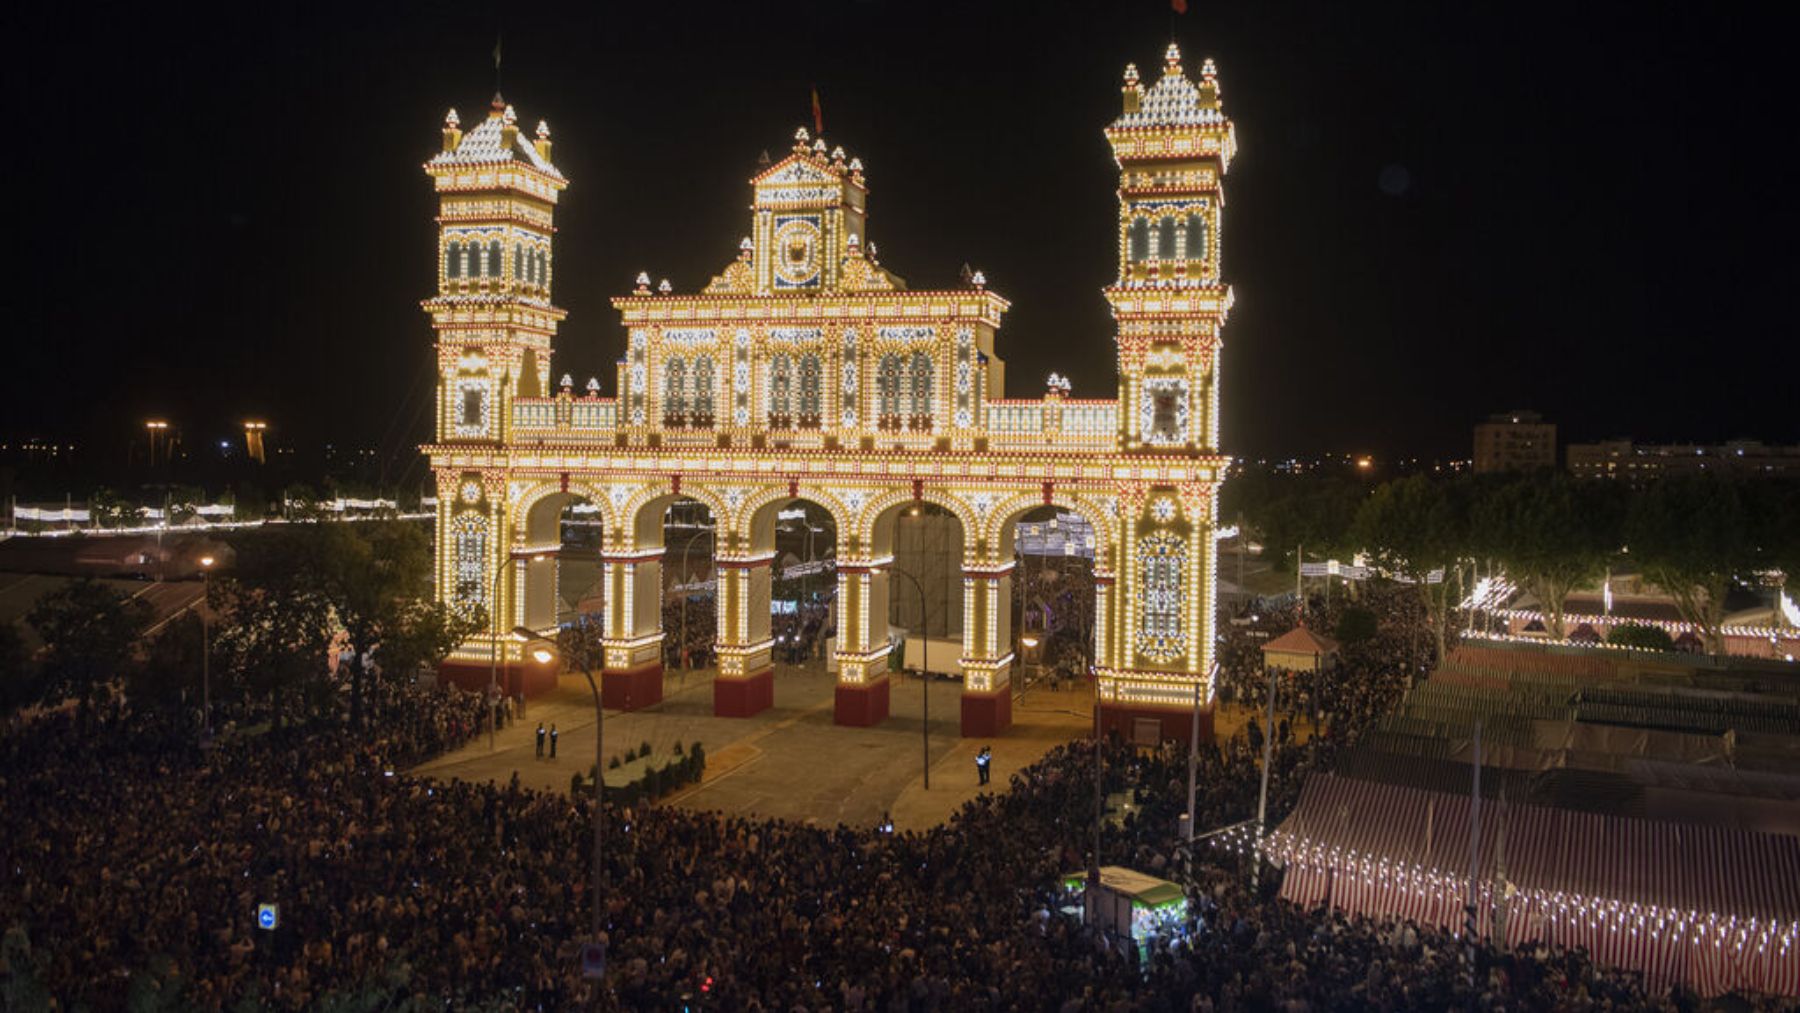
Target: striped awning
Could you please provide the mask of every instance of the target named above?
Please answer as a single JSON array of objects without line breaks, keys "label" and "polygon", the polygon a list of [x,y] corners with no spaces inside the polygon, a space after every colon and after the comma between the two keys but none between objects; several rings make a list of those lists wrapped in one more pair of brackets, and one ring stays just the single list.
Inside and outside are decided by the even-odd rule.
[{"label": "striped awning", "polygon": [[[1496,898],[1505,896],[1506,936],[1514,946],[1533,940],[1587,948],[1603,964],[1641,970],[1654,981],[1685,981],[1707,996],[1738,989],[1800,996],[1800,838],[1485,800],[1481,803],[1476,901],[1483,926],[1492,926]],[[1454,931],[1463,923],[1471,864],[1471,808],[1469,796],[1316,773],[1308,778],[1294,813],[1270,836],[1269,857],[1288,868],[1282,896],[1307,906],[1322,902],[1370,916],[1407,918]]]}]

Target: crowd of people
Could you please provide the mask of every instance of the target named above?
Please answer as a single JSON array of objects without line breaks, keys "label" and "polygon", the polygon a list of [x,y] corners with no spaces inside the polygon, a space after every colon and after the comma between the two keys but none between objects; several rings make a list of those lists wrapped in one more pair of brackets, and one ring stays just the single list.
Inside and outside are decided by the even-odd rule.
[{"label": "crowd of people", "polygon": [[[577,953],[590,924],[590,799],[502,785],[410,777],[407,767],[478,734],[486,712],[475,695],[384,683],[373,689],[368,728],[352,728],[342,703],[275,722],[246,720],[203,751],[186,719],[128,710],[49,716],[9,730],[0,742],[0,856],[6,987],[48,992],[64,1007],[116,1008],[149,995],[183,1007],[297,1009],[354,1001],[392,1008],[564,1009],[588,1000]],[[1186,798],[1188,754],[1085,740],[1062,745],[1011,777],[1007,790],[977,796],[944,825],[920,832],[749,819],[675,809],[608,807],[602,901],[609,965],[601,1005],[619,1009],[846,1010],[1207,1010],[1676,1008],[1675,999],[1594,967],[1578,952],[1470,950],[1439,931],[1298,909],[1273,898],[1278,877],[1267,870],[1253,890],[1243,856],[1219,847],[1192,855],[1194,931],[1141,957],[1057,911],[1063,876],[1093,862],[1095,769],[1104,771],[1103,796],[1133,801],[1105,818],[1099,859],[1182,880],[1188,861],[1175,827]],[[1199,751],[1197,826],[1226,827],[1254,813],[1261,755],[1241,739]],[[1273,751],[1271,810],[1290,808],[1306,773],[1330,762],[1346,734],[1288,738]],[[1323,683],[1303,687],[1327,729],[1349,728],[1369,706],[1360,691]],[[1365,647],[1372,667],[1410,633],[1399,616]],[[274,929],[257,926],[258,904],[279,905]],[[1233,651],[1255,644],[1247,626],[1231,628]]]}]

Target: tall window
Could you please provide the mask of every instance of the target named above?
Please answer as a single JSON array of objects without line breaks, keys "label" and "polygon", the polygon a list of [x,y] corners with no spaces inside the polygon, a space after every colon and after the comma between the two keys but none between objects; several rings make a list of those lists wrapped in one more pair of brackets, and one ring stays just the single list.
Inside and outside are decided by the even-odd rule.
[{"label": "tall window", "polygon": [[457,278],[461,276],[462,272],[463,244],[458,241],[452,241],[447,245],[445,260],[445,274],[447,278]]},{"label": "tall window", "polygon": [[686,361],[679,357],[670,357],[664,363],[665,385],[663,404],[664,426],[682,427],[687,424],[689,411]]},{"label": "tall window", "polygon": [[483,423],[484,392],[475,388],[464,388],[462,392],[461,413],[460,425],[467,427],[482,427]]},{"label": "tall window", "polygon": [[502,276],[502,253],[503,249],[500,240],[496,239],[490,242],[488,249],[489,256],[487,275],[498,278]]},{"label": "tall window", "polygon": [[487,526],[484,518],[478,513],[466,512],[457,516],[452,527],[454,570],[454,597],[465,604],[485,604],[488,588],[488,576],[486,570],[486,548]]},{"label": "tall window", "polygon": [[1185,655],[1186,649],[1182,636],[1184,599],[1182,587],[1182,577],[1186,553],[1185,541],[1172,534],[1161,532],[1143,538],[1138,545],[1140,621],[1136,639],[1139,653],[1155,661],[1172,661]]},{"label": "tall window", "polygon": [[1149,259],[1150,245],[1150,228],[1148,219],[1139,217],[1131,221],[1128,232],[1128,259],[1135,263]]},{"label": "tall window", "polygon": [[513,266],[512,277],[516,280],[523,280],[527,277],[524,247],[520,243],[515,243],[513,254]]},{"label": "tall window", "polygon": [[823,407],[822,394],[822,368],[819,354],[807,353],[799,356],[798,375],[797,424],[804,428],[818,428],[822,422]]},{"label": "tall window", "polygon": [[692,403],[693,425],[697,427],[709,428],[714,424],[715,406],[714,383],[714,364],[711,356],[707,354],[699,354],[693,359],[692,383]]},{"label": "tall window", "polygon": [[536,284],[540,287],[544,287],[547,283],[547,252],[540,248],[535,254],[536,278]]},{"label": "tall window", "polygon": [[877,376],[877,411],[879,424],[882,429],[899,429],[903,424],[903,393],[905,381],[901,356],[893,353],[886,353],[880,357]]},{"label": "tall window", "polygon": [[1207,240],[1206,220],[1201,213],[1193,213],[1187,217],[1185,233],[1186,237],[1186,247],[1185,258],[1191,261],[1206,258]]},{"label": "tall window", "polygon": [[933,411],[934,367],[931,356],[926,351],[916,351],[911,357],[909,373],[910,388],[909,427],[918,431],[930,430]]},{"label": "tall window", "polygon": [[794,381],[792,358],[786,353],[777,353],[770,359],[769,374],[769,425],[774,428],[784,429],[791,428],[794,423],[793,385]]},{"label": "tall window", "polygon": [[1157,220],[1157,257],[1162,260],[1173,260],[1177,257],[1176,244],[1176,220],[1172,217],[1163,217]]}]

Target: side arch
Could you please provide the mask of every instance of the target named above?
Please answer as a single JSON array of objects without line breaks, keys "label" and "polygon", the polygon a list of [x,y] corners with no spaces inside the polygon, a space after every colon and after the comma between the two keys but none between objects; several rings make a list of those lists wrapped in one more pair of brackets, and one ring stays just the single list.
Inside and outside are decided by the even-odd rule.
[{"label": "side arch", "polygon": [[[876,557],[893,555],[895,521],[902,509],[915,501],[913,490],[907,488],[889,490],[877,496],[865,507],[857,524],[857,544],[867,547],[868,552]],[[916,499],[941,507],[956,517],[961,525],[967,551],[968,543],[979,537],[983,528],[976,512],[970,504],[955,494],[940,488],[933,488],[928,485],[922,489]]]},{"label": "side arch", "polygon": [[1054,492],[1047,501],[1042,494],[1020,494],[1003,501],[987,513],[987,524],[982,531],[982,540],[989,550],[988,563],[1009,561],[1013,555],[1017,521],[1027,513],[1047,506],[1077,514],[1087,522],[1094,533],[1095,567],[1102,572],[1113,572],[1116,564],[1116,520],[1101,506],[1081,497]]}]

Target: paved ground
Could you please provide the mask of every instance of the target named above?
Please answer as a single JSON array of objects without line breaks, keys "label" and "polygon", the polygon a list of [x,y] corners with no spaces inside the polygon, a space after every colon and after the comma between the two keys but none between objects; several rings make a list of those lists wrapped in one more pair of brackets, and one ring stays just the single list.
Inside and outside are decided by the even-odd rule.
[{"label": "paved ground", "polygon": [[[655,754],[669,755],[675,743],[703,742],[709,760],[706,779],[665,802],[690,808],[831,824],[873,825],[887,812],[899,828],[919,827],[941,822],[978,791],[973,757],[983,742],[959,738],[960,683],[934,680],[930,688],[929,756],[931,788],[923,787],[927,744],[921,726],[921,683],[915,678],[893,683],[890,719],[875,728],[842,728],[833,722],[834,679],[817,665],[808,668],[777,666],[775,706],[752,718],[732,719],[711,716],[711,673],[669,673],[663,703],[636,713],[606,712],[607,756],[649,741]],[[526,719],[499,733],[492,751],[485,738],[422,766],[416,772],[447,778],[504,780],[517,771],[525,784],[544,789],[568,791],[571,774],[593,762],[594,738],[593,700],[583,677],[566,675],[554,692],[529,703]],[[1086,690],[1055,693],[1034,687],[1015,703],[1013,729],[988,743],[993,749],[992,790],[1003,790],[1011,773],[1037,759],[1055,744],[1082,735],[1091,725],[1091,698]],[[536,759],[532,736],[539,721],[559,729],[558,759]]]}]

